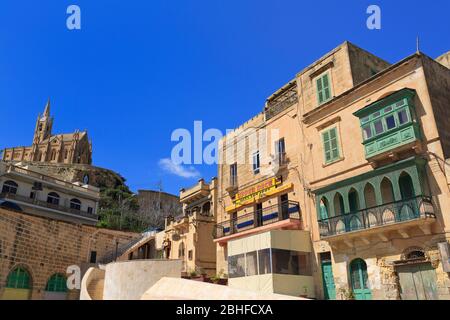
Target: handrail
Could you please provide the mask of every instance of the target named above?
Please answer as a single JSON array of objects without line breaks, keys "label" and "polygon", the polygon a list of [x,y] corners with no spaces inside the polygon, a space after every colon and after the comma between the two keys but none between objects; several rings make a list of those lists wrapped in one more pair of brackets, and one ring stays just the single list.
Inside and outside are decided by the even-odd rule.
[{"label": "handrail", "polygon": [[257,210],[247,214],[239,216],[236,218],[224,221],[215,225],[213,237],[217,239],[229,235],[237,233],[254,228],[271,224],[280,221],[290,219],[300,220],[300,206],[298,202],[292,201],[286,201],[277,205],[273,205],[262,209],[263,210]]},{"label": "handrail", "polygon": [[379,226],[413,220],[422,217],[435,217],[433,204],[431,196],[417,196],[411,198],[405,199],[363,209],[323,219],[318,220],[321,237],[327,237],[354,231],[373,228]]}]

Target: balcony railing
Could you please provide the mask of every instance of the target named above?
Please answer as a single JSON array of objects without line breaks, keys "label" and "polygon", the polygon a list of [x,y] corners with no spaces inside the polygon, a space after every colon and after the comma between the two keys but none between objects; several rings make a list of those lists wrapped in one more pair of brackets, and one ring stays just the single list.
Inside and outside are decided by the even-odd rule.
[{"label": "balcony railing", "polygon": [[425,196],[420,196],[369,208],[338,216],[332,217],[318,221],[320,233],[321,237],[329,237],[356,231],[369,229],[382,226],[428,217],[435,217],[432,201],[431,197]]},{"label": "balcony railing", "polygon": [[218,224],[215,227],[213,236],[217,239],[234,234],[278,222],[279,221],[290,219],[300,220],[300,207],[298,202],[291,201],[287,201],[276,205],[264,208],[264,209],[255,211]]},{"label": "balcony railing", "polygon": [[55,210],[69,213],[92,219],[98,219],[98,216],[96,214],[92,214],[85,211],[74,209],[69,206],[65,206],[58,204],[54,204],[20,195],[9,193],[0,193],[0,199],[6,199],[19,201],[38,206]]}]

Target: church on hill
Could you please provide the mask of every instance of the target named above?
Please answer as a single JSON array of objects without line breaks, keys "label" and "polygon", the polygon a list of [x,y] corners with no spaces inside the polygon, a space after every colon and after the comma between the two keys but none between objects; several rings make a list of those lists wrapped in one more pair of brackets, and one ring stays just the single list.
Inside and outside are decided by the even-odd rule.
[{"label": "church on hill", "polygon": [[76,130],[75,132],[67,134],[52,134],[53,118],[50,114],[50,101],[48,101],[43,114],[38,116],[36,123],[32,145],[27,147],[16,147],[4,149],[2,159],[6,161],[21,162],[19,161],[56,163],[67,164],[92,164],[92,142],[88,140],[88,135],[87,131],[82,131]]}]

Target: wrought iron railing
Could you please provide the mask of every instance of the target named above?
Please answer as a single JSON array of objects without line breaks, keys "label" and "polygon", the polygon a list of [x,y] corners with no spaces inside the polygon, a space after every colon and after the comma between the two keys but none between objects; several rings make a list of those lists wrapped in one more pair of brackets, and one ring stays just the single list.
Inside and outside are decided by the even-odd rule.
[{"label": "wrought iron railing", "polygon": [[268,207],[261,210],[257,210],[253,212],[239,216],[235,219],[231,219],[215,225],[213,235],[216,239],[248,230],[259,227],[268,225],[280,221],[290,219],[300,220],[300,207],[298,202],[291,201],[287,201],[279,204]]},{"label": "wrought iron railing", "polygon": [[320,233],[321,237],[327,237],[362,230],[408,221],[424,217],[435,217],[434,210],[431,197],[427,196],[420,196],[412,198],[364,209],[346,214],[323,219],[318,221]]},{"label": "wrought iron railing", "polygon": [[54,204],[24,196],[11,193],[0,193],[0,199],[5,199],[14,200],[42,207],[69,213],[93,219],[98,219],[98,215],[84,211],[75,209],[68,206],[64,206],[60,204]]},{"label": "wrought iron railing", "polygon": [[296,84],[294,83],[283,91],[279,96],[268,102],[268,105],[265,111],[266,117],[266,121],[274,117],[294,104],[298,102],[298,97]]}]

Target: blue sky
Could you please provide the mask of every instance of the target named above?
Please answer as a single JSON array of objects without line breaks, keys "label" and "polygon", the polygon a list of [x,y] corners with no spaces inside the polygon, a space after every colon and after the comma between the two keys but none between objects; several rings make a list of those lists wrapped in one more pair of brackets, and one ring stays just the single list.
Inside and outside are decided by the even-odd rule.
[{"label": "blue sky", "polygon": [[[195,184],[197,173],[208,179],[216,175],[217,166],[173,167],[172,173],[159,161],[169,157],[174,144],[169,138],[175,128],[193,129],[194,120],[202,120],[204,128],[217,128],[223,131],[237,126],[262,110],[265,98],[294,77],[296,73],[336,46],[347,40],[391,62],[395,62],[414,52],[417,34],[421,39],[421,50],[434,58],[450,49],[450,4],[449,0],[419,1],[342,1],[192,0],[139,0],[94,0],[3,0],[0,4],[0,148],[30,144],[37,114],[43,110],[47,98],[51,97],[55,133],[71,132],[75,129],[88,129],[94,148],[94,164],[112,169],[124,175],[132,189],[154,189],[161,178],[165,191],[177,193],[181,187]],[[371,4],[380,5],[382,12],[382,30],[366,29],[366,9]],[[74,3],[81,8],[81,30],[71,31],[66,28],[66,8]]]}]

